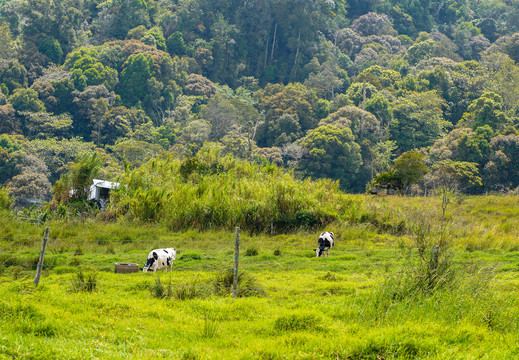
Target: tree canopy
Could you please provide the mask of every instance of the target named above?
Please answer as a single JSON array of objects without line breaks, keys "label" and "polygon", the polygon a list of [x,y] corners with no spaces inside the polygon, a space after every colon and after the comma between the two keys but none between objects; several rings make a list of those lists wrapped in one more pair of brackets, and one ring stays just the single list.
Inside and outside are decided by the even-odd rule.
[{"label": "tree canopy", "polygon": [[[68,163],[93,150],[102,154],[101,174],[113,178],[141,166],[165,152],[182,160],[196,155],[208,147],[234,157],[261,164],[271,162],[294,173],[298,178],[329,178],[337,180],[343,190],[361,192],[372,179],[388,181],[423,194],[447,177],[459,184],[462,174],[472,181],[471,186],[457,186],[457,190],[471,193],[512,190],[518,186],[516,144],[519,133],[519,30],[517,2],[496,0],[466,1],[341,0],[159,1],[150,0],[74,1],[0,1],[0,145],[0,186],[11,186],[10,193],[48,199],[51,187],[69,170]],[[417,165],[415,172],[404,167]]]}]

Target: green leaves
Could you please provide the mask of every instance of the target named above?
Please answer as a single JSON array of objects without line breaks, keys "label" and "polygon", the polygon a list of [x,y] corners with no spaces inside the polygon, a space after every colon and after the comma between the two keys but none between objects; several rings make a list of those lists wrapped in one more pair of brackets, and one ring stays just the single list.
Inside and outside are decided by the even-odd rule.
[{"label": "green leaves", "polygon": [[300,163],[301,170],[306,174],[314,178],[330,178],[340,180],[342,188],[348,189],[352,184],[359,169],[362,162],[360,151],[360,146],[354,142],[354,137],[350,129],[346,127],[341,128],[331,125],[324,125],[310,131],[308,135],[301,140],[301,145],[309,150],[308,157]]},{"label": "green leaves", "polygon": [[151,55],[144,55],[140,53],[139,54],[131,55],[128,59],[125,68],[121,73],[121,83],[120,92],[124,103],[128,106],[136,105],[146,95],[147,85],[147,81],[151,78],[152,74],[153,59],[152,59]]},{"label": "green leaves", "polygon": [[9,101],[12,105],[15,110],[20,111],[40,112],[45,110],[44,104],[38,99],[38,94],[35,90],[29,89],[21,89],[14,93],[9,99]]}]

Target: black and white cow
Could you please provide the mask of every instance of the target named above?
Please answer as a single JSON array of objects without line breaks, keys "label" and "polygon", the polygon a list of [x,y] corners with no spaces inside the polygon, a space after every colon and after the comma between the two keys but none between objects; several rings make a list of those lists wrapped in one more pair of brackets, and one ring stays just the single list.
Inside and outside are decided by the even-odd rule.
[{"label": "black and white cow", "polygon": [[334,246],[334,236],[333,232],[324,232],[320,234],[318,241],[318,248],[314,249],[316,253],[316,257],[322,256],[324,252],[327,258],[328,257],[328,253],[330,249]]},{"label": "black and white cow", "polygon": [[143,268],[143,272],[152,271],[163,270],[167,271],[168,269],[172,270],[173,261],[176,259],[176,252],[174,248],[165,248],[161,249],[155,249],[150,252],[147,258],[145,266]]}]

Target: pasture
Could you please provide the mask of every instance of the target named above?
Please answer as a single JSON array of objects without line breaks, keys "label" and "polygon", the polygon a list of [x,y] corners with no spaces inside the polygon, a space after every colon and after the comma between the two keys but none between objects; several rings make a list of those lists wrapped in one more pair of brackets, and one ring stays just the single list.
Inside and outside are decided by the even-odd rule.
[{"label": "pasture", "polygon": [[[211,359],[513,359],[519,358],[519,206],[517,197],[488,197],[455,198],[448,209],[444,227],[440,229],[439,201],[434,198],[382,198],[360,197],[359,207],[350,209],[349,221],[329,226],[326,230],[335,232],[335,245],[328,258],[316,258],[314,250],[320,230],[301,230],[288,234],[240,234],[240,298],[231,299],[228,280],[234,259],[234,229],[170,232],[165,227],[130,223],[110,223],[93,220],[47,223],[51,230],[42,277],[38,288],[32,284],[44,227],[17,220],[10,214],[2,214],[0,241],[0,359],[126,359],[130,358]],[[178,255],[171,272],[114,274],[115,262],[135,262],[142,267],[151,248],[175,246]],[[437,273],[428,272],[430,249],[441,234],[448,239]]]}]

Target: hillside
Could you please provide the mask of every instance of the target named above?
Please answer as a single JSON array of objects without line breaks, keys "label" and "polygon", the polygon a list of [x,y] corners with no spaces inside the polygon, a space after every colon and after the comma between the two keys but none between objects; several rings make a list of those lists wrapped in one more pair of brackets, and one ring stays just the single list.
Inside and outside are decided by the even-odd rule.
[{"label": "hillside", "polygon": [[[519,140],[517,125],[519,118],[519,5],[515,2],[496,0],[465,1],[331,0],[194,1],[96,0],[5,0],[0,2],[0,182],[19,206],[52,199],[52,187],[82,155],[97,152],[104,160],[98,176],[110,181],[164,153],[180,161],[191,158],[207,145],[219,147],[222,154],[260,164],[270,162],[293,173],[298,179],[338,179],[341,190],[363,193],[367,187],[389,187],[405,193],[426,194],[446,183],[465,193],[507,192],[519,186]],[[418,164],[414,173],[406,170]]]}]

